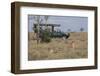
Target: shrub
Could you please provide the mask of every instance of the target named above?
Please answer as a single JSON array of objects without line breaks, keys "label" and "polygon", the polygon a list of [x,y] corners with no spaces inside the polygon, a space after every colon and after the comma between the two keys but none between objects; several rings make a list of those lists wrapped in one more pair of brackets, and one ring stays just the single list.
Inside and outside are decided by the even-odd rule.
[{"label": "shrub", "polygon": [[41,38],[42,42],[47,42],[47,43],[51,41],[50,32],[48,30],[44,30],[42,33],[42,34]]}]

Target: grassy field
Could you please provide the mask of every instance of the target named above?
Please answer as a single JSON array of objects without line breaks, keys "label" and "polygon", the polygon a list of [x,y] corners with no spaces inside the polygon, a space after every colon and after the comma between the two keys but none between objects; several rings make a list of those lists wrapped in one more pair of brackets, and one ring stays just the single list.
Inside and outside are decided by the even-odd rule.
[{"label": "grassy field", "polygon": [[49,43],[39,43],[38,45],[36,40],[33,40],[34,33],[30,32],[29,34],[28,47],[28,60],[44,60],[59,59],[70,59],[83,58],[87,58],[88,54],[88,50],[87,46],[88,48],[87,38],[88,34],[87,36],[87,32],[76,32],[70,33],[70,37],[66,40],[67,39],[57,38],[52,38],[52,41]]}]

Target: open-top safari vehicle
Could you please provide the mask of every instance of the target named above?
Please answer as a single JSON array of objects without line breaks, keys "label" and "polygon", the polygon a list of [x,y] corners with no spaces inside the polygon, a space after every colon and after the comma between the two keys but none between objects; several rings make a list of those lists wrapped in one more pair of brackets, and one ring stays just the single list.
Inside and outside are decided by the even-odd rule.
[{"label": "open-top safari vehicle", "polygon": [[[61,25],[53,24],[47,24],[47,26],[44,25],[46,24],[40,24],[39,30],[39,34],[37,31],[38,31],[37,24],[34,24],[34,29],[35,33],[38,33],[39,37],[41,40],[41,41],[46,42],[50,42],[51,38],[65,38],[65,39],[69,38],[70,34],[68,33],[63,32],[60,30],[54,30],[54,27],[59,27]],[[48,27],[47,29],[43,29],[43,26]],[[51,28],[50,29],[50,27],[51,27]]]},{"label": "open-top safari vehicle", "polygon": [[68,32],[67,34],[61,31],[54,31],[52,32],[51,33],[51,37],[56,38],[62,38],[63,37],[67,39],[70,35]]}]

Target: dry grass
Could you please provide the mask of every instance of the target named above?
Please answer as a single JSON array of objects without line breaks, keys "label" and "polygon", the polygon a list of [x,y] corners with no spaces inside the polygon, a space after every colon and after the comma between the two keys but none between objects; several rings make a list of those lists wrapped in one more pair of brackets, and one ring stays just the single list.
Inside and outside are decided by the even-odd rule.
[{"label": "dry grass", "polygon": [[[64,40],[61,38],[53,38],[51,42],[49,43],[41,43],[37,44],[36,40],[33,40],[33,36],[35,34],[31,33],[29,34],[29,39],[28,48],[28,59],[31,60],[46,60],[50,59],[48,60],[53,59],[66,59],[81,58],[87,58],[88,51],[87,50],[87,33],[85,32],[73,32],[69,38],[70,39]],[[74,45],[74,49],[72,43],[72,41]],[[31,37],[32,35],[32,38],[30,38]]]}]

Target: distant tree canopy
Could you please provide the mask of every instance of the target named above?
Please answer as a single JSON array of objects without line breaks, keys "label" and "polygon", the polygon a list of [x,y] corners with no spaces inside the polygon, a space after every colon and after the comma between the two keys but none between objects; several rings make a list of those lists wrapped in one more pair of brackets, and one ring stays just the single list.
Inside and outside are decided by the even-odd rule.
[{"label": "distant tree canopy", "polygon": [[80,31],[83,32],[84,30],[84,28],[80,28]]},{"label": "distant tree canopy", "polygon": [[68,32],[71,32],[71,29],[68,29]]}]

